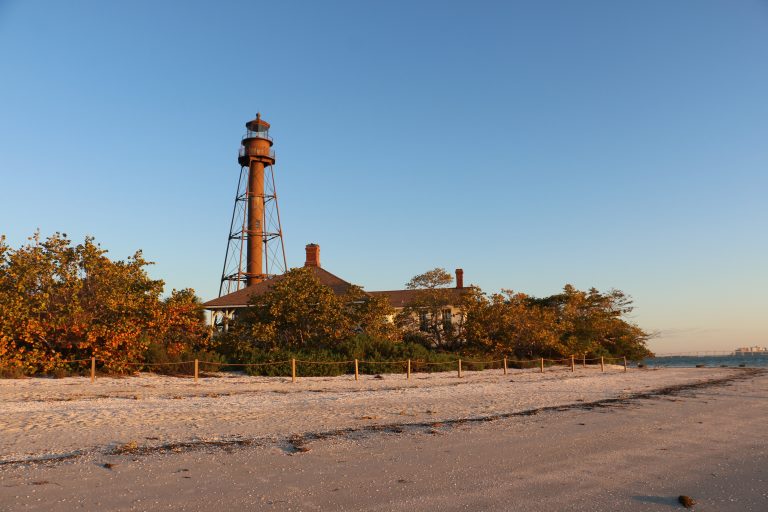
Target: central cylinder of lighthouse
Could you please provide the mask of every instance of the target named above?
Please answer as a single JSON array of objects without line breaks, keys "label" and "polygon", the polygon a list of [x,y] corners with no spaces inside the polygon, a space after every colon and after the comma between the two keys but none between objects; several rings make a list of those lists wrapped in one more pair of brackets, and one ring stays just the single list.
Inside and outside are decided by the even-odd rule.
[{"label": "central cylinder of lighthouse", "polygon": [[264,202],[264,163],[254,160],[249,165],[248,194],[247,264],[247,286],[263,279],[263,266]]},{"label": "central cylinder of lighthouse", "polygon": [[257,114],[257,118],[246,123],[247,132],[242,141],[239,157],[239,164],[248,167],[247,202],[247,226],[244,226],[246,242],[246,285],[250,286],[263,280],[267,277],[264,272],[265,212],[265,168],[274,164],[275,158],[272,148],[273,142],[268,133],[270,125]]}]

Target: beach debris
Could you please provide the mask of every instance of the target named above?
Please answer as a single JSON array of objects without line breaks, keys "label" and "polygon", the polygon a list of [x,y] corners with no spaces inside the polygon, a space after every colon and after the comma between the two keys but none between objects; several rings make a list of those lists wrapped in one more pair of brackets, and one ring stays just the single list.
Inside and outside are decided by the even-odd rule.
[{"label": "beach debris", "polygon": [[31,485],[35,485],[36,486],[49,484],[50,482],[46,480],[41,480],[39,481],[34,481],[30,482]]},{"label": "beach debris", "polygon": [[306,444],[306,439],[299,435],[294,435],[289,438],[288,442],[291,446],[293,453],[305,453],[311,450]]},{"label": "beach debris", "polygon": [[138,448],[138,442],[134,440],[117,447],[113,450],[113,453],[118,454],[130,453],[135,452]]},{"label": "beach debris", "polygon": [[111,463],[105,463],[101,464],[101,466],[106,469],[112,470],[115,466],[117,464]]},{"label": "beach debris", "polygon": [[377,374],[372,378],[377,379],[384,379],[383,375]]},{"label": "beach debris", "polygon": [[696,503],[696,501],[692,498],[686,495],[680,495],[678,498],[678,502],[684,506],[686,508],[692,508]]}]

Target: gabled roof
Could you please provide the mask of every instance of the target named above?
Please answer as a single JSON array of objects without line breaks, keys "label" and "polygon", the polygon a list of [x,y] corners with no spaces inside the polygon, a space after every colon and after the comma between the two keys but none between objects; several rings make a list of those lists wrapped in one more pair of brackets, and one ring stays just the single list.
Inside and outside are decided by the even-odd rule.
[{"label": "gabled roof", "polygon": [[[225,309],[234,309],[247,307],[251,297],[261,295],[267,292],[278,282],[283,279],[285,275],[278,275],[269,279],[212,300],[204,303],[203,307],[208,310]],[[340,295],[346,294],[352,284],[318,266],[309,265],[304,268],[309,268],[321,284],[330,287],[335,294]],[[392,308],[403,308],[416,299],[421,290],[401,289],[403,290],[377,291],[365,292],[373,296],[386,296]],[[447,288],[453,297],[453,305],[459,305],[464,288]]]},{"label": "gabled roof", "polygon": [[[378,291],[374,291],[366,292],[370,295],[375,296],[386,296],[389,300],[391,307],[396,308],[403,308],[416,299],[419,293],[425,291],[417,289],[413,290],[409,289],[404,289],[402,290]],[[462,288],[447,288],[445,290],[451,293],[455,306],[460,303],[462,292],[466,289]]]},{"label": "gabled roof", "polygon": [[[230,309],[247,307],[252,296],[262,295],[268,291],[278,282],[284,278],[284,275],[278,275],[271,278],[239,290],[204,303],[203,307],[210,310],[215,309]],[[331,288],[336,295],[344,295],[352,285],[352,284],[327,271],[320,267],[312,266],[308,266],[320,283]]]}]

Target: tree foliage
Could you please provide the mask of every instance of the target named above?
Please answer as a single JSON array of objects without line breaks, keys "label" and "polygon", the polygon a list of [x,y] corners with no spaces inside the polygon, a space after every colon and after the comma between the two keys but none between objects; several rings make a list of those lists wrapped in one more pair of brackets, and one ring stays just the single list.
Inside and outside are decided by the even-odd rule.
[{"label": "tree foliage", "polygon": [[[414,292],[409,303],[396,315],[394,325],[388,320],[393,313],[382,295],[368,295],[358,287],[352,287],[346,295],[338,295],[318,281],[309,268],[292,269],[275,282],[268,293],[252,298],[251,307],[241,315],[226,335],[221,337],[222,347],[233,359],[254,360],[254,355],[298,353],[313,353],[326,358],[334,353],[343,358],[349,356],[349,341],[362,334],[366,340],[382,340],[388,343],[400,341],[418,341],[430,349],[510,355],[519,358],[586,356],[590,357],[626,355],[632,359],[639,359],[649,354],[646,343],[650,336],[625,318],[632,312],[632,300],[618,289],[603,293],[595,289],[584,292],[566,284],[562,293],[538,299],[509,289],[488,295],[475,286],[459,290],[452,288],[453,278],[446,270],[437,268],[416,276],[405,285]],[[442,313],[449,307],[459,311],[454,315],[460,319],[448,327]]]},{"label": "tree foliage", "polygon": [[484,352],[512,354],[520,358],[529,358],[543,354],[552,354],[558,352],[559,334],[559,327],[556,315],[552,310],[532,304],[527,295],[508,290],[488,296],[478,289],[474,287],[471,292],[464,295],[464,308],[467,316],[465,330],[470,345],[480,348]]},{"label": "tree foliage", "polygon": [[625,318],[633,309],[631,298],[618,290],[602,293],[593,288],[586,292],[575,289],[572,285],[566,285],[562,293],[539,299],[509,290],[488,296],[477,289],[465,295],[466,329],[468,342],[486,351],[512,353],[520,357],[567,357],[574,355],[593,357],[613,355],[625,355],[632,359],[640,359],[651,354],[646,345],[650,335]]},{"label": "tree foliage", "polygon": [[391,339],[395,333],[387,319],[391,312],[386,299],[365,294],[360,287],[352,286],[344,295],[336,295],[332,289],[320,283],[309,267],[291,269],[273,283],[268,292],[251,298],[250,307],[240,315],[220,341],[223,349],[234,355],[245,355],[253,349],[266,351],[318,349],[329,349],[356,335],[361,334],[383,339]]},{"label": "tree foliage", "polygon": [[169,342],[172,351],[189,344],[205,344],[206,334],[199,303],[191,290],[175,292],[165,302],[160,299],[164,282],[149,278],[145,268],[150,264],[139,251],[125,261],[112,261],[106,256],[106,252],[90,237],[74,247],[65,234],[57,233],[42,241],[36,233],[27,244],[16,250],[7,246],[4,238],[0,239],[0,358],[0,367],[19,368],[26,373],[46,372],[62,367],[63,361],[96,357],[103,362],[105,370],[120,371],[127,369],[126,363],[142,361],[150,340]]},{"label": "tree foliage", "polygon": [[415,276],[406,285],[406,289],[414,291],[413,299],[397,314],[396,321],[398,327],[403,330],[412,338],[423,338],[423,342],[447,349],[463,338],[462,326],[463,322],[449,323],[443,318],[442,313],[446,309],[460,305],[453,287],[453,276],[443,268],[436,268]]}]

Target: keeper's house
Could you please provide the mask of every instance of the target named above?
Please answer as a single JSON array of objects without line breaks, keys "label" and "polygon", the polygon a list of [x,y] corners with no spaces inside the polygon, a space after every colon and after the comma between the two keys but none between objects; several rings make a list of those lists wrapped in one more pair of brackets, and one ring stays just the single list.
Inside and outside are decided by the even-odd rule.
[{"label": "keeper's house", "polygon": [[[248,307],[251,297],[266,293],[275,283],[282,279],[282,274],[204,303],[204,308],[212,313],[212,317],[218,317],[223,319],[225,324],[236,317],[239,312]],[[316,244],[307,244],[306,249],[306,260],[304,266],[311,270],[320,283],[330,288],[337,295],[344,295],[352,285],[348,282],[322,268],[320,262],[320,247]],[[455,269],[456,287],[449,290],[454,298],[451,305],[444,308],[441,314],[441,318],[444,322],[459,323],[461,314],[459,306],[462,293],[464,289],[462,269]],[[365,292],[371,295],[386,296],[396,313],[411,303],[417,296],[420,290],[401,289],[397,290]],[[421,326],[426,326],[427,320],[426,313],[422,313]]]}]

